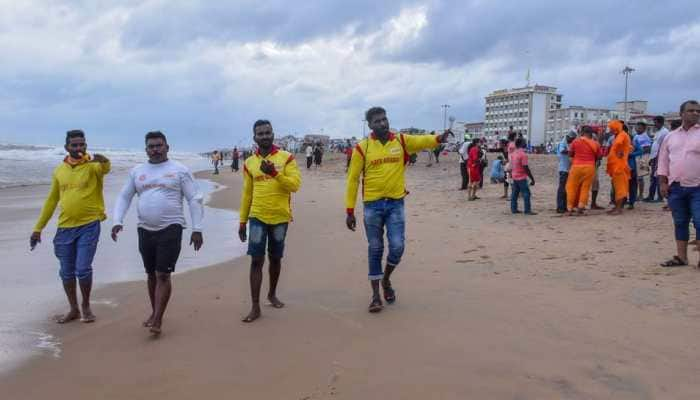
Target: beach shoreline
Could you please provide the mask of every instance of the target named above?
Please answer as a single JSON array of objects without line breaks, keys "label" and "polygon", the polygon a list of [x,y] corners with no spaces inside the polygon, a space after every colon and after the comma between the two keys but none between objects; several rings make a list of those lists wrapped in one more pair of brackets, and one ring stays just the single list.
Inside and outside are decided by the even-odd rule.
[{"label": "beach shoreline", "polygon": [[[1,240],[5,251],[10,251],[5,260],[11,264],[21,259],[26,271],[12,278],[16,282],[14,288],[9,282],[3,285],[2,299],[5,307],[0,323],[0,373],[13,370],[38,357],[60,357],[62,344],[51,316],[65,311],[65,298],[60,288],[60,281],[54,277],[57,262],[53,256],[51,241],[55,227],[55,217],[44,231],[44,241],[35,252],[24,253],[27,243],[23,234],[30,230],[38,213],[49,185],[39,183],[0,189],[0,212],[4,233]],[[93,306],[107,311],[119,306],[118,296],[103,296],[112,290],[102,290],[116,284],[142,281],[143,274],[139,259],[130,258],[131,268],[127,271],[116,271],[114,257],[120,257],[123,264],[124,256],[120,252],[126,247],[131,254],[136,242],[135,233],[130,228],[122,235],[117,246],[107,237],[110,225],[110,218],[102,224],[101,244],[95,262],[95,278],[92,300]],[[225,187],[210,180],[208,172],[195,173],[205,196],[205,214],[214,219],[237,221],[237,213],[210,206],[208,201]],[[225,262],[244,253],[240,245],[237,254],[227,258],[212,253],[200,261],[185,243],[179,269],[176,274]],[[120,176],[110,176],[106,199],[111,202],[121,182]],[[135,224],[134,210],[127,217],[127,225]],[[21,233],[17,234],[10,226],[20,227]],[[38,292],[44,293],[40,297],[30,294]],[[19,312],[7,314],[8,310],[14,309]],[[33,272],[28,270],[36,268],[37,264],[42,266]],[[213,231],[220,235],[220,228]]]},{"label": "beach shoreline", "polygon": [[[500,185],[485,184],[479,201],[466,203],[464,192],[457,191],[459,172],[454,154],[427,169],[422,159],[407,171],[407,250],[394,278],[398,301],[378,315],[367,314],[369,299],[364,232],[349,232],[344,226],[344,156],[329,155],[320,170],[302,168],[302,189],[293,198],[294,221],[290,227],[278,294],[288,307],[280,310],[264,307],[262,318],[251,325],[239,322],[250,308],[247,256],[175,276],[174,293],[164,323],[162,337],[154,341],[139,324],[147,312],[144,282],[118,283],[99,290],[99,297],[114,297],[120,305],[112,309],[97,307],[99,321],[92,326],[68,325],[55,328],[64,345],[61,358],[40,357],[0,377],[4,393],[11,399],[38,399],[66,392],[73,398],[142,399],[165,396],[171,399],[231,397],[251,399],[391,398],[410,399],[439,398],[448,399],[481,398],[691,399],[696,395],[697,360],[700,350],[694,336],[700,325],[698,272],[691,268],[668,270],[657,266],[660,257],[673,250],[671,218],[659,205],[641,204],[637,210],[616,218],[597,213],[584,217],[561,218],[554,213],[556,159],[534,155],[531,162],[537,182],[532,203],[539,216],[510,216]],[[242,175],[225,172],[210,179],[228,187],[212,196],[209,206],[237,209]]]}]

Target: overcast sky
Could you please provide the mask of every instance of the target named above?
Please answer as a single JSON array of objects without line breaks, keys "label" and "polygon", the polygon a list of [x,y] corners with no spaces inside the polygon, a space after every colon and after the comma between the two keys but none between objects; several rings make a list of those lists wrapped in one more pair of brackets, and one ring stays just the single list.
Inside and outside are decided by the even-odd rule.
[{"label": "overcast sky", "polygon": [[146,130],[162,129],[177,150],[198,150],[249,143],[255,119],[270,118],[277,134],[320,132],[340,137],[361,135],[363,111],[376,104],[386,107],[393,128],[413,126],[429,129],[442,128],[441,104],[451,104],[450,113],[460,120],[483,121],[484,96],[496,89],[524,86],[528,67],[533,83],[557,86],[566,105],[613,107],[624,95],[624,79],[620,72],[627,63],[635,69],[630,81],[630,98],[648,100],[651,112],[675,111],[683,100],[700,97],[700,14],[697,0],[651,1],[468,1],[334,1],[330,0],[138,1],[64,1],[0,0],[0,142],[60,144],[67,129],[84,128],[92,145],[139,148]]}]

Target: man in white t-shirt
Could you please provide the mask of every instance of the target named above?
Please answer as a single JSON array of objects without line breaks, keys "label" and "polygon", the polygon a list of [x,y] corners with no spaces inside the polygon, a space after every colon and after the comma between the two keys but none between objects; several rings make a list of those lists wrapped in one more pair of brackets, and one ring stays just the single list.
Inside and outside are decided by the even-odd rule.
[{"label": "man in white t-shirt", "polygon": [[169,148],[165,135],[158,130],[147,134],[145,138],[149,162],[135,166],[130,172],[127,181],[116,202],[113,218],[112,238],[115,242],[119,233],[123,228],[123,221],[134,195],[138,194],[138,232],[139,248],[148,278],[148,290],[152,313],[143,324],[155,335],[159,335],[161,331],[162,319],[172,291],[170,275],[174,270],[181,248],[182,232],[186,224],[183,209],[183,197],[187,200],[191,217],[192,229],[190,243],[197,252],[203,244],[202,228],[203,210],[203,197],[189,169],[181,163],[167,158]]},{"label": "man in white t-shirt", "polygon": [[469,179],[467,171],[468,152],[468,148],[472,137],[468,134],[464,134],[464,141],[460,147],[458,151],[460,158],[461,186],[460,190],[466,190],[469,183]]},{"label": "man in white t-shirt", "polygon": [[313,163],[313,152],[314,150],[312,145],[307,145],[305,152],[306,158],[306,163],[307,169],[310,169]]}]

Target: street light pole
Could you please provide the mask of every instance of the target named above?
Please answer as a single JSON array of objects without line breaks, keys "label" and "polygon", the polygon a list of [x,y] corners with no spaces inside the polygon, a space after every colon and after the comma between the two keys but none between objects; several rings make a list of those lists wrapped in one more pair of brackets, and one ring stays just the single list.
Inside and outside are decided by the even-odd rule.
[{"label": "street light pole", "polygon": [[447,111],[450,106],[449,104],[444,104],[440,106],[443,108],[444,115],[443,126],[443,130],[444,132],[447,128]]},{"label": "street light pole", "polygon": [[628,85],[629,75],[636,70],[628,66],[627,66],[620,72],[625,75],[625,85],[624,106],[624,119],[626,123],[628,119],[629,118],[628,113]]}]

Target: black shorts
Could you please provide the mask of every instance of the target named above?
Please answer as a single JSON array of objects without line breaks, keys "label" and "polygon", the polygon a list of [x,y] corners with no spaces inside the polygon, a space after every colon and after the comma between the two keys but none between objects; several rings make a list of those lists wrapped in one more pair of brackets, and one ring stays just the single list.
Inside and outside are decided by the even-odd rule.
[{"label": "black shorts", "polygon": [[183,227],[179,224],[174,224],[158,231],[150,231],[139,227],[138,232],[139,252],[140,250],[146,273],[151,274],[155,272],[167,273],[171,273],[175,271],[175,267],[181,250],[182,235]]}]

